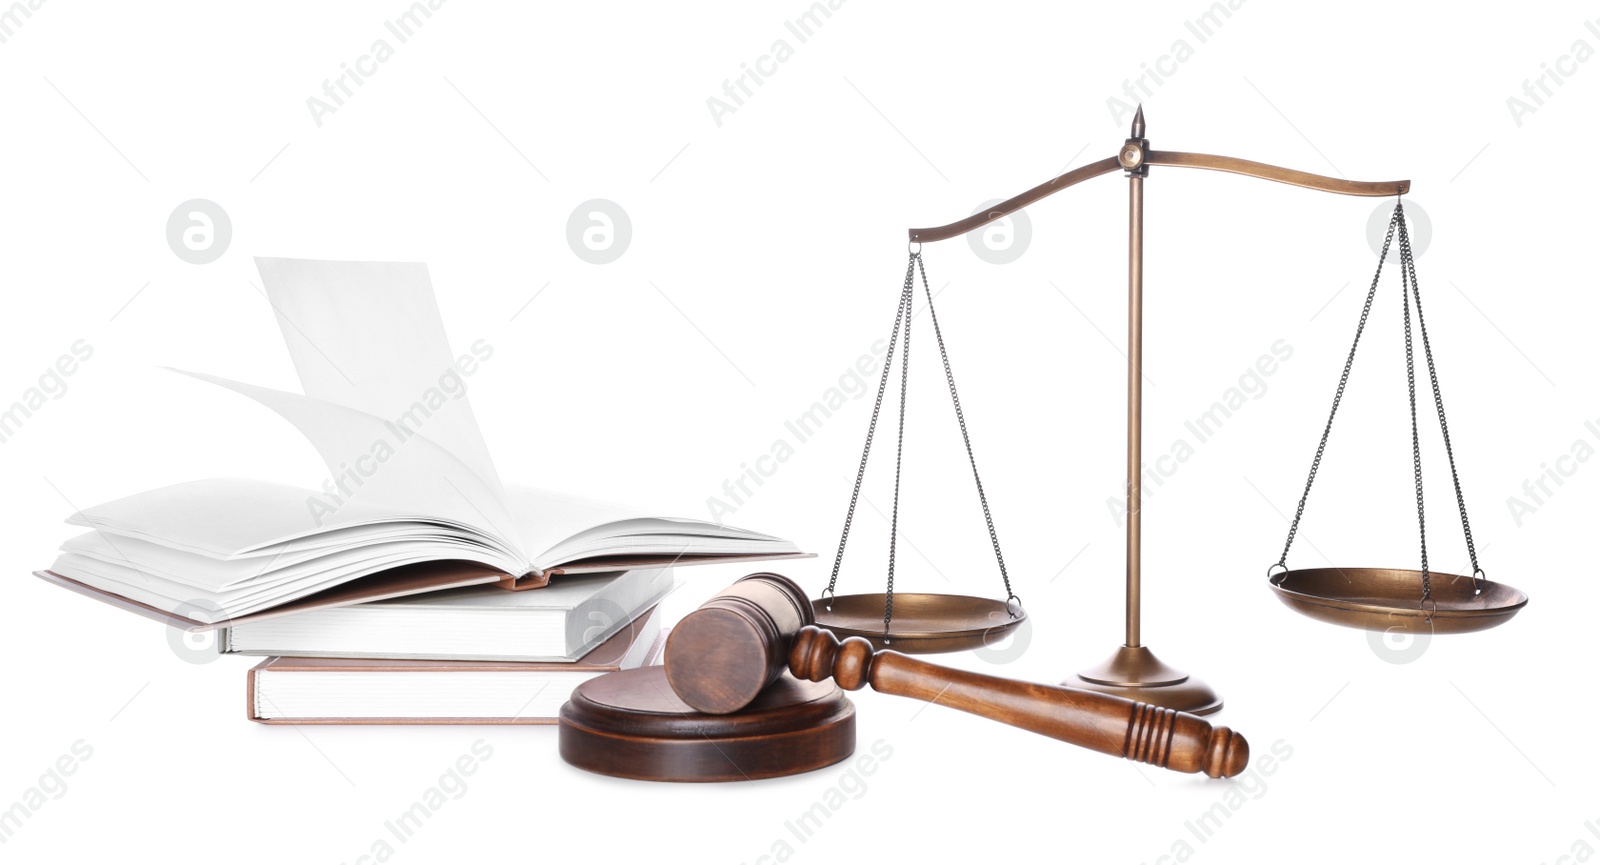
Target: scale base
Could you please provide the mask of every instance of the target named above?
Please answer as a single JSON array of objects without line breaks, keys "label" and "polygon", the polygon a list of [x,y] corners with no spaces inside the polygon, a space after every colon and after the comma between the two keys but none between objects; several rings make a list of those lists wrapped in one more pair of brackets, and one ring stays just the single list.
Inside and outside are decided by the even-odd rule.
[{"label": "scale base", "polygon": [[1221,710],[1223,703],[1221,697],[1205,683],[1163,663],[1149,648],[1123,646],[1105,661],[1062,682],[1063,686],[1113,695],[1161,707],[1198,715],[1206,715]]}]

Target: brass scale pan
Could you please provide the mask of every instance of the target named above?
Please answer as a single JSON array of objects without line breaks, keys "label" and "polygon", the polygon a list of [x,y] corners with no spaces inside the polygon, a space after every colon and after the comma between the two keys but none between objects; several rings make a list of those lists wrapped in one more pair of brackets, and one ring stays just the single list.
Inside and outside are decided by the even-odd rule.
[{"label": "brass scale pan", "polygon": [[1431,572],[1432,590],[1430,601],[1419,605],[1417,589],[1423,579],[1421,571],[1383,568],[1327,568],[1288,570],[1268,578],[1273,591],[1286,606],[1313,619],[1347,627],[1399,633],[1466,633],[1489,629],[1508,621],[1528,603],[1528,595],[1511,586],[1470,577]]},{"label": "brass scale pan", "polygon": [[884,625],[885,593],[846,595],[812,601],[816,623],[842,638],[857,636],[871,641],[876,648],[886,648],[906,653],[940,653],[965,651],[994,645],[1023,623],[1027,613],[1005,601],[964,595],[896,592],[893,596],[893,629],[887,632]]}]

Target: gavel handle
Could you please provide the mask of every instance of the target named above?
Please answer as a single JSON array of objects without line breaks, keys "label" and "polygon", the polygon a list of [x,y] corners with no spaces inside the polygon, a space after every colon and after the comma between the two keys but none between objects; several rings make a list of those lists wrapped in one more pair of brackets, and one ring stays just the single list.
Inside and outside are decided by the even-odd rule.
[{"label": "gavel handle", "polygon": [[831,676],[842,689],[857,690],[867,685],[882,693],[934,702],[1093,750],[1180,772],[1203,772],[1212,778],[1237,776],[1248,763],[1248,744],[1242,735],[1193,715],[1114,696],[1044,684],[1031,683],[947,668],[891,651],[876,650],[868,640],[853,636],[841,644],[831,632],[809,625],[798,632],[790,652],[790,671],[799,678],[822,681]]}]

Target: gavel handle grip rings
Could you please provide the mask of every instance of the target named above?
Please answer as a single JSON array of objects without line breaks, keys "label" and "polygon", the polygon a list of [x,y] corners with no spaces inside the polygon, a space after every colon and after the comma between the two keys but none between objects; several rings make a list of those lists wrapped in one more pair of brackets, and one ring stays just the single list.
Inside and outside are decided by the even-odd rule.
[{"label": "gavel handle grip rings", "polygon": [[942,667],[892,651],[877,650],[865,639],[851,636],[842,643],[831,633],[811,625],[800,629],[791,647],[788,666],[796,677],[820,682],[830,677],[844,690],[858,690],[868,685],[882,693],[933,702],[1103,753],[1179,772],[1202,772],[1213,779],[1240,775],[1248,763],[1249,749],[1244,737],[1223,726],[1215,727],[1200,717],[1114,696],[1049,685],[1024,682]]}]

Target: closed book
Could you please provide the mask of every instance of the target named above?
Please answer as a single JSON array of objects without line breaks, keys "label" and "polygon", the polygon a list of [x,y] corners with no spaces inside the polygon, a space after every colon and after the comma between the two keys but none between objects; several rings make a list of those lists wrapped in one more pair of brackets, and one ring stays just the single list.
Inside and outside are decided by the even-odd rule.
[{"label": "closed book", "polygon": [[453,660],[497,660],[562,663],[578,661],[662,599],[674,586],[672,568],[656,568],[606,573],[558,576],[537,592],[508,592],[491,585],[459,588],[360,604],[320,609],[242,623],[227,629],[217,645],[225,653],[297,657]]},{"label": "closed book", "polygon": [[657,609],[653,609],[576,662],[556,664],[494,661],[437,661],[401,659],[268,658],[247,673],[247,709],[249,719],[266,724],[553,724],[573,688],[604,673],[650,665],[659,658],[664,641]]}]

